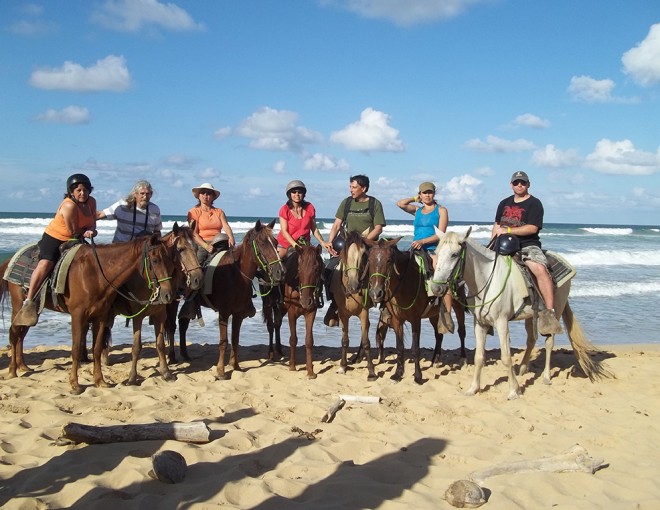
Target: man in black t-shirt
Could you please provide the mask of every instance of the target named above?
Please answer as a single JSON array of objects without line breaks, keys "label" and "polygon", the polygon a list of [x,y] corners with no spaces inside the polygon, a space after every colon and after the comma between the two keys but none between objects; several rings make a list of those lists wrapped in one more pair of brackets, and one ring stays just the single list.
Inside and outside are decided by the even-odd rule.
[{"label": "man in black t-shirt", "polygon": [[526,172],[518,171],[512,175],[510,184],[514,194],[502,200],[498,206],[492,233],[492,238],[504,234],[513,234],[518,238],[521,248],[521,257],[536,279],[540,293],[546,307],[539,315],[538,330],[541,335],[550,335],[562,332],[561,326],[555,315],[554,304],[554,285],[548,269],[548,262],[541,248],[539,233],[543,226],[543,205],[539,199],[528,193],[531,184]]}]

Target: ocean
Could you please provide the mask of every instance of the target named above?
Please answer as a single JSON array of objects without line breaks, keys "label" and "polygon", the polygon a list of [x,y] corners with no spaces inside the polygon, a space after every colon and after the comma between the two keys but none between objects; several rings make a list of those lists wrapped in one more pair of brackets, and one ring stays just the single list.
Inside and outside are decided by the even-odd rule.
[{"label": "ocean", "polygon": [[[549,223],[541,232],[543,246],[562,255],[576,268],[577,274],[573,281],[570,300],[572,309],[592,342],[596,345],[639,343],[660,343],[660,228],[650,226],[616,225],[556,224]],[[52,215],[33,213],[0,213],[0,260],[6,259],[21,246],[39,240]],[[25,341],[26,348],[42,345],[71,345],[69,316],[45,310],[38,325],[30,330]],[[268,334],[261,318],[261,303],[259,298],[253,298],[258,315],[245,321],[241,330],[241,345],[268,345]],[[218,345],[217,314],[208,309],[203,309],[205,327],[193,322],[188,332],[188,342]],[[324,309],[319,311],[314,328],[315,344],[340,348],[341,332],[339,328],[328,328],[322,323]],[[399,245],[401,249],[407,249],[412,239],[413,227],[410,220],[393,220],[385,229],[384,235],[388,237],[404,236]],[[468,227],[472,227],[471,237],[487,244],[493,224],[481,222],[454,222],[449,227],[450,231],[464,232]],[[113,328],[113,344],[132,343],[131,327],[125,327],[125,321],[119,316]],[[228,217],[238,241],[255,224],[256,218]],[[110,243],[114,232],[114,221],[98,221],[98,243]],[[513,347],[525,347],[525,330],[520,321],[511,326],[511,342]],[[7,300],[3,301],[0,316],[0,334],[8,336],[10,314]],[[434,338],[427,320],[423,322],[421,347],[434,348]],[[359,339],[359,320],[352,317],[349,329],[352,349],[358,346]],[[163,216],[164,232],[170,231],[175,222],[185,223],[185,217]],[[446,335],[443,346],[455,350],[460,344],[458,335]],[[474,349],[472,317],[468,316],[466,346]],[[318,224],[322,233],[327,236],[333,219],[319,219]],[[153,328],[143,325],[143,342],[154,341]],[[563,334],[556,337],[556,346],[569,346],[568,338]],[[299,346],[304,342],[304,323],[300,319],[298,328]],[[497,336],[488,338],[487,348],[498,348]],[[288,347],[288,325],[282,327],[283,344]],[[394,336],[391,330],[385,343],[387,347],[394,347]],[[408,324],[405,329],[406,347],[410,346],[411,331]],[[376,319],[376,312],[372,311],[372,324]],[[267,222],[273,218],[261,218]]]}]

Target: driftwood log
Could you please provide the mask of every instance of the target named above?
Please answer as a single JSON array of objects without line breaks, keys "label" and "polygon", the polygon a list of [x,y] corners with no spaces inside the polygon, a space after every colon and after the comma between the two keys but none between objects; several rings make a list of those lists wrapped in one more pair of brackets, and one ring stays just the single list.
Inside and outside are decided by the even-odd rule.
[{"label": "driftwood log", "polygon": [[578,444],[576,444],[561,454],[553,456],[532,460],[526,460],[497,465],[487,469],[473,472],[469,476],[471,480],[478,482],[482,482],[489,477],[504,474],[530,472],[587,472],[592,474],[602,468],[607,466],[603,459],[594,459],[590,457],[586,449]]},{"label": "driftwood log", "polygon": [[104,426],[92,426],[73,422],[63,425],[60,437],[78,443],[82,442],[90,444],[95,444],[152,440],[174,440],[195,443],[205,443],[209,442],[210,431],[204,422],[135,424]]},{"label": "driftwood log", "polygon": [[346,402],[367,403],[371,404],[380,402],[380,397],[374,396],[345,395],[339,395],[337,400],[330,406],[324,415],[321,420],[324,423],[331,422],[338,410],[341,409]]}]

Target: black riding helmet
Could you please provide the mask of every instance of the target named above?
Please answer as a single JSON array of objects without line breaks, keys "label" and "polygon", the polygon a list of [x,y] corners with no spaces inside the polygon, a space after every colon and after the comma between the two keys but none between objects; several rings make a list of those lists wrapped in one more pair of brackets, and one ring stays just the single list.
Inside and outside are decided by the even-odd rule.
[{"label": "black riding helmet", "polygon": [[497,239],[496,247],[496,251],[501,255],[512,255],[521,250],[519,239],[515,235],[509,234],[504,235],[500,235]]},{"label": "black riding helmet", "polygon": [[340,252],[345,246],[345,240],[339,233],[333,240],[332,244],[333,248],[336,252]]},{"label": "black riding helmet", "polygon": [[66,184],[67,194],[70,194],[73,187],[77,186],[79,184],[84,184],[90,194],[93,189],[90,179],[86,175],[81,173],[77,173],[70,176],[67,180]]}]

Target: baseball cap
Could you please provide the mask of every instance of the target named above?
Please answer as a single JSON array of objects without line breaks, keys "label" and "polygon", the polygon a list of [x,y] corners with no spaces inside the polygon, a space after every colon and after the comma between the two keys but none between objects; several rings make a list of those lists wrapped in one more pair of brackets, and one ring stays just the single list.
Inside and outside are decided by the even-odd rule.
[{"label": "baseball cap", "polygon": [[436,192],[436,188],[434,184],[430,182],[424,182],[419,185],[418,191],[421,192],[419,193],[430,190],[434,193]]},{"label": "baseball cap", "polygon": [[530,182],[528,175],[525,172],[521,171],[516,171],[512,176],[510,182],[514,182],[516,180],[522,180],[528,183]]}]

